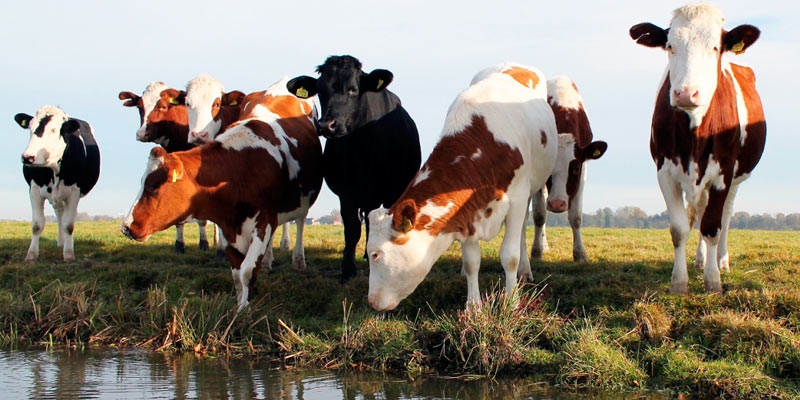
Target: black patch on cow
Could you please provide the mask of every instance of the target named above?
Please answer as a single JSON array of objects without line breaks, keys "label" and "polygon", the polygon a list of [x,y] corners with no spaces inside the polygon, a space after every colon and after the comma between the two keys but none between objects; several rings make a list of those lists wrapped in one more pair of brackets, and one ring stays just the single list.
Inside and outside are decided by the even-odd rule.
[{"label": "black patch on cow", "polygon": [[41,138],[47,125],[51,121],[52,117],[52,115],[46,115],[40,120],[36,130],[32,132],[36,136]]}]

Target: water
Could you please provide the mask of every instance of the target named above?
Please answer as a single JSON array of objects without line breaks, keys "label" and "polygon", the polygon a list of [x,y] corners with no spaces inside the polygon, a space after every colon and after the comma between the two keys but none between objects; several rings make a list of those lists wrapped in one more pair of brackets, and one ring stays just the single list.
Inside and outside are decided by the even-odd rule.
[{"label": "water", "polygon": [[125,351],[109,350],[97,351],[54,350],[4,351],[0,352],[0,399],[261,399],[465,399],[504,399],[517,398],[562,400],[591,398],[622,399],[667,399],[656,394],[590,394],[561,393],[537,383],[523,380],[490,380],[419,379],[413,382],[403,378],[372,373],[342,373],[323,370],[283,368],[270,363],[216,358],[196,358],[193,354],[174,355],[136,350]]}]

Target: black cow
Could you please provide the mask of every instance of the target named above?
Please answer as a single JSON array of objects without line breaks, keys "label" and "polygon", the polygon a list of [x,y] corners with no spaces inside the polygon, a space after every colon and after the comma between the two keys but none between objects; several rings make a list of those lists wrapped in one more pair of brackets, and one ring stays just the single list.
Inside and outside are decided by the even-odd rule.
[{"label": "black cow", "polygon": [[73,233],[79,199],[89,193],[98,180],[100,171],[100,153],[90,125],[83,121],[69,117],[61,109],[51,106],[44,106],[38,110],[35,116],[20,113],[15,116],[15,121],[22,127],[31,131],[28,145],[22,156],[23,174],[30,188],[30,198],[32,209],[32,239],[26,258],[26,262],[33,262],[38,258],[40,237],[45,225],[44,210],[44,200],[47,199],[53,207],[59,226],[58,245],[63,247],[63,257],[66,262],[74,261]]},{"label": "black cow", "polygon": [[342,263],[342,282],[346,281],[356,275],[355,250],[361,235],[361,222],[365,221],[370,211],[381,206],[389,207],[398,199],[420,167],[421,155],[418,131],[413,120],[401,105],[400,99],[386,88],[392,81],[393,75],[389,70],[377,69],[368,74],[362,71],[360,61],[353,57],[347,55],[330,57],[315,70],[320,74],[319,80],[305,75],[288,81],[287,90],[302,98],[318,95],[321,107],[321,116],[317,123],[318,133],[326,137],[323,159],[325,183],[339,198],[345,233],[345,246]]}]

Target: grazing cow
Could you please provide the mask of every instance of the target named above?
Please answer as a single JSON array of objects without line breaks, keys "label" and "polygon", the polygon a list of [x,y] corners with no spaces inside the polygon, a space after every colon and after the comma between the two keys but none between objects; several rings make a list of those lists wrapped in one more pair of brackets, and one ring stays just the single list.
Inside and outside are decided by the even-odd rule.
[{"label": "grazing cow", "polygon": [[471,85],[458,96],[447,113],[441,138],[426,162],[397,202],[388,210],[381,208],[370,213],[370,235],[367,244],[370,267],[368,301],[375,310],[392,310],[419,285],[440,255],[456,240],[461,242],[463,270],[467,278],[467,302],[480,303],[478,281],[481,253],[479,240],[489,240],[498,235],[505,224],[505,231],[500,250],[500,261],[504,268],[506,293],[511,293],[516,284],[518,265],[529,263],[525,247],[524,224],[529,198],[543,188],[554,166],[557,155],[557,131],[552,111],[547,103],[546,82],[541,72],[531,67],[508,63],[490,67],[476,75]]},{"label": "grazing cow", "polygon": [[216,140],[183,152],[169,153],[159,147],[153,149],[142,181],[143,188],[121,228],[124,235],[143,242],[152,234],[185,219],[190,215],[215,222],[229,240],[226,252],[231,265],[240,311],[252,296],[261,263],[276,227],[293,219],[297,222],[298,237],[293,254],[293,264],[298,267],[305,266],[302,234],[305,218],[322,185],[322,149],[314,125],[315,110],[312,100],[299,100],[287,92],[285,79],[268,89],[259,118],[238,121]]},{"label": "grazing cow", "polygon": [[324,153],[325,183],[339,198],[345,234],[345,245],[341,267],[343,283],[356,275],[355,250],[361,236],[361,225],[370,211],[383,205],[388,207],[397,200],[420,166],[421,156],[418,132],[415,123],[401,105],[400,99],[386,88],[394,78],[390,71],[377,69],[367,74],[362,71],[360,62],[352,56],[331,56],[315,70],[320,74],[319,80],[305,75],[289,81],[288,89],[299,97],[304,98],[318,94],[323,113],[317,123],[318,132],[326,138]]},{"label": "grazing cow", "polygon": [[206,74],[201,74],[188,82],[184,99],[188,114],[189,132],[187,139],[189,143],[203,144],[213,140],[219,134],[225,131],[226,127],[239,119],[243,100],[246,95],[239,91],[224,92],[224,87],[220,81]]},{"label": "grazing cow", "polygon": [[[583,99],[573,81],[565,76],[559,76],[548,80],[548,101],[553,111],[558,132],[558,155],[555,167],[547,183],[547,197],[545,202],[544,193],[538,193],[533,198],[533,218],[535,226],[535,236],[531,252],[532,258],[540,260],[547,247],[545,228],[547,212],[561,213],[567,211],[573,234],[573,259],[577,262],[584,262],[588,260],[581,233],[583,189],[586,177],[586,161],[600,158],[607,150],[607,143],[603,141],[592,141],[593,135],[585,109]],[[520,278],[532,279],[529,264],[520,267]]]},{"label": "grazing cow", "polygon": [[[123,106],[137,108],[141,119],[139,128],[136,133],[137,140],[145,143],[150,142],[159,144],[168,152],[188,150],[195,145],[188,143],[188,119],[185,105],[182,104],[185,92],[174,89],[161,82],[152,82],[145,89],[141,97],[131,92],[119,92],[119,99],[124,101]],[[176,239],[174,245],[175,253],[185,254],[184,229],[184,221],[175,225],[176,231]],[[199,231],[199,249],[208,251],[209,245],[206,229],[206,220],[197,220]],[[217,255],[224,258],[224,241],[218,241]]]},{"label": "grazing cow", "polygon": [[[637,24],[630,29],[630,36],[641,45],[666,49],[668,56],[667,73],[658,91],[652,122],[650,151],[657,168],[657,179],[669,213],[671,235],[674,248],[674,261],[670,292],[683,295],[689,291],[685,245],[695,217],[699,217],[701,237],[695,265],[704,269],[705,291],[721,292],[720,270],[727,271],[729,267],[727,236],[735,195],[739,186],[751,173],[760,159],[765,145],[766,127],[762,105],[755,86],[755,76],[751,68],[731,63],[722,57],[725,52],[742,53],[758,39],[760,31],[752,25],[741,25],[727,32],[723,27],[724,16],[716,7],[698,3],[676,9],[668,30],[649,23]],[[684,207],[684,195],[689,209]]]},{"label": "grazing cow", "polygon": [[70,117],[60,108],[52,106],[43,106],[32,116],[22,113],[16,114],[14,119],[21,127],[29,130],[31,134],[28,145],[22,155],[23,173],[30,189],[30,199],[32,211],[32,239],[26,257],[26,262],[33,262],[38,258],[40,237],[45,227],[44,206],[45,199],[49,201],[54,210],[58,225],[58,235],[57,244],[63,247],[63,257],[66,262],[75,261],[73,232],[79,200],[94,187],[99,177],[100,169],[100,153],[90,125],[84,121]]}]

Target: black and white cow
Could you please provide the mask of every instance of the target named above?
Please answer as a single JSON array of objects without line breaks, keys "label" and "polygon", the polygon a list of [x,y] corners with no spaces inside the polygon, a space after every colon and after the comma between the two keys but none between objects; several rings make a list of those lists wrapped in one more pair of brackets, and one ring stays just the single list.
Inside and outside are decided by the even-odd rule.
[{"label": "black and white cow", "polygon": [[389,207],[397,200],[420,167],[421,153],[417,128],[413,120],[401,105],[400,99],[386,88],[392,81],[393,75],[389,70],[377,69],[369,73],[362,72],[360,60],[348,55],[330,57],[315,70],[320,74],[319,80],[305,75],[289,80],[287,87],[290,92],[301,98],[318,95],[321,107],[321,117],[317,122],[318,133],[326,137],[323,160],[325,183],[339,198],[345,233],[345,246],[342,263],[342,282],[357,274],[355,259],[355,250],[361,236],[361,223],[370,211],[381,206]]},{"label": "black and white cow", "polygon": [[79,199],[87,194],[95,185],[99,177],[100,169],[100,155],[98,146],[93,136],[91,126],[84,121],[71,118],[60,108],[52,106],[43,106],[32,116],[22,113],[16,114],[14,119],[22,128],[29,129],[30,137],[28,145],[22,155],[23,174],[30,188],[30,198],[32,210],[32,240],[26,256],[26,262],[33,262],[38,258],[40,237],[45,227],[44,206],[45,198],[52,204],[58,223],[59,231],[57,243],[63,247],[64,262],[75,261],[73,233]]}]

